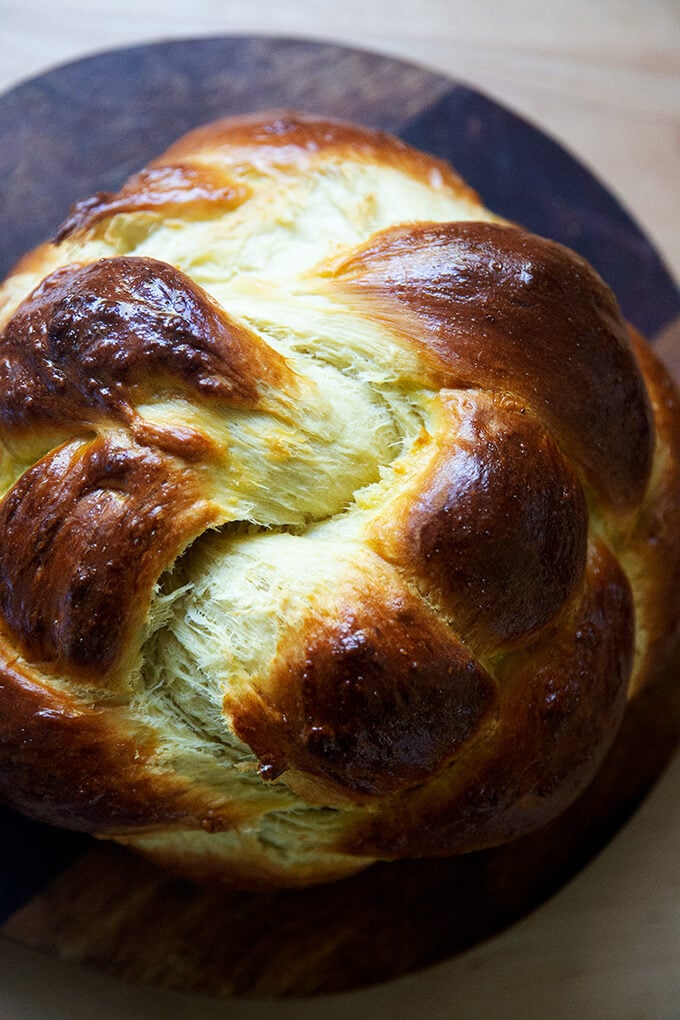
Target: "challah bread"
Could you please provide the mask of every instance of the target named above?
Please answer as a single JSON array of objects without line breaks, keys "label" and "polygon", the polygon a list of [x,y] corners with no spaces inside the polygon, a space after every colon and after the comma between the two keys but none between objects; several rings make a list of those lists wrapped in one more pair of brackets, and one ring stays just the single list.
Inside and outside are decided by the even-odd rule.
[{"label": "challah bread", "polygon": [[507,841],[556,817],[591,781],[616,733],[627,703],[668,653],[677,634],[680,567],[680,416],[677,393],[645,343],[625,326],[612,293],[583,258],[494,217],[449,167],[379,132],[304,115],[276,113],[225,120],[191,132],[121,188],[77,203],[56,239],[24,257],[0,290],[0,790],[4,800],[32,817],[119,840],[190,877],[250,886],[299,885],[342,877],[378,859],[461,853]]}]

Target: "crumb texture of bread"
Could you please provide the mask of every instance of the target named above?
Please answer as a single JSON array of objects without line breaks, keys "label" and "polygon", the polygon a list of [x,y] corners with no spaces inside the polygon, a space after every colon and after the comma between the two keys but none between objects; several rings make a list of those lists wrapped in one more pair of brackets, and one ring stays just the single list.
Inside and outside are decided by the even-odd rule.
[{"label": "crumb texture of bread", "polygon": [[33,818],[119,840],[187,877],[255,888],[302,885],[344,877],[377,860],[467,852],[510,840],[550,821],[586,789],[616,735],[628,700],[645,685],[677,636],[680,608],[680,415],[677,391],[646,344],[623,321],[612,292],[582,257],[494,216],[450,167],[378,131],[280,110],[216,122],[191,132],[120,188],[78,201],[55,239],[23,257],[0,291],[0,796]]}]

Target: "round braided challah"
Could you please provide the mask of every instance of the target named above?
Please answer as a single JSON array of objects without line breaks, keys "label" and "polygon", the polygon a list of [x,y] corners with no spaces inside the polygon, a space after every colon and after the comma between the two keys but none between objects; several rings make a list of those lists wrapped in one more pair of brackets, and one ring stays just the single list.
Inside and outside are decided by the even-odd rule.
[{"label": "round braided challah", "polygon": [[592,779],[616,733],[628,699],[646,683],[676,638],[680,568],[680,416],[676,392],[642,340],[627,330],[610,290],[580,256],[491,215],[448,167],[378,132],[302,115],[276,114],[227,120],[193,131],[114,194],[100,194],[77,204],[55,240],[25,257],[0,290],[0,531],[0,790],[5,801],[36,818],[120,840],[190,876],[254,885],[303,884],[347,875],[376,859],[459,853],[503,842],[540,826],[565,808]]}]

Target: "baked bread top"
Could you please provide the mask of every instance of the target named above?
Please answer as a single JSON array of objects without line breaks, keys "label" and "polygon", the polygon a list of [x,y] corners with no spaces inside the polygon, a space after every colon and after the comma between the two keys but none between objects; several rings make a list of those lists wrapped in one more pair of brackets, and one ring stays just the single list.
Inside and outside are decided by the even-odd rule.
[{"label": "baked bread top", "polygon": [[347,875],[375,859],[464,852],[512,839],[555,817],[590,782],[616,733],[628,699],[650,679],[677,635],[680,567],[680,416],[676,391],[642,339],[626,326],[611,292],[583,258],[493,216],[449,167],[380,132],[305,115],[277,112],[221,121],[190,133],[120,189],[78,202],[55,240],[26,255],[0,289],[0,793],[7,802],[37,818],[125,841],[188,875],[253,885],[300,884]]}]

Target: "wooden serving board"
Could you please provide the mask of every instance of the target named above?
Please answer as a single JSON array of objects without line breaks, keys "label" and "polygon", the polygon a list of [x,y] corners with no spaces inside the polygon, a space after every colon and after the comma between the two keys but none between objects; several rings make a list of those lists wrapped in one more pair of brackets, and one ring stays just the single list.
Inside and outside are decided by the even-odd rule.
[{"label": "wooden serving board", "polygon": [[[503,929],[544,900],[590,859],[628,817],[674,752],[680,730],[680,692],[674,660],[659,674],[656,684],[629,707],[620,736],[595,784],[569,811],[549,827],[509,846],[450,860],[379,865],[352,879],[304,891],[249,894],[202,889],[175,879],[121,848],[31,823],[4,809],[0,850],[0,921],[4,935],[133,981],[214,995],[299,996],[356,988],[400,975],[457,953]],[[99,190],[113,189],[188,128],[227,114],[284,106],[329,114],[386,129],[452,162],[495,211],[580,250],[613,287],[629,320],[650,337],[661,336],[659,348],[680,377],[680,297],[656,253],[627,213],[584,168],[547,136],[481,94],[423,69],[369,53],[320,43],[239,37],[155,44],[110,52],[52,71],[0,97],[0,276],[24,251],[53,233],[75,199]]]}]

